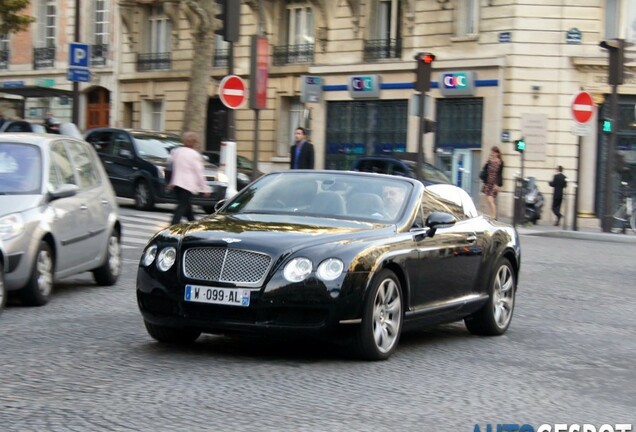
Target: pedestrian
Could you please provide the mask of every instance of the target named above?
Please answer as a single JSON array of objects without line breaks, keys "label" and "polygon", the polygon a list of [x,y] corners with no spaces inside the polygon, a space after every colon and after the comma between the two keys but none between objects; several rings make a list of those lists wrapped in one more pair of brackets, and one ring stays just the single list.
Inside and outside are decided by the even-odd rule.
[{"label": "pedestrian", "polygon": [[58,134],[60,133],[59,130],[61,122],[55,117],[51,111],[48,111],[45,118],[43,123],[46,129],[47,133],[51,133]]},{"label": "pedestrian", "polygon": [[562,202],[563,196],[563,191],[567,184],[566,177],[563,173],[563,168],[560,164],[556,169],[556,172],[553,177],[552,181],[549,182],[549,186],[553,187],[554,189],[552,205],[552,211],[557,219],[554,225],[557,226],[559,225],[562,215],[560,210]]},{"label": "pedestrian", "polygon": [[183,146],[177,148],[172,151],[168,159],[168,164],[171,165],[171,175],[168,190],[173,191],[176,197],[177,203],[172,220],[172,224],[180,223],[182,217],[184,216],[190,221],[195,221],[191,200],[194,194],[202,193],[206,197],[210,195],[210,189],[206,181],[204,170],[204,160],[202,155],[198,150],[200,140],[198,132],[186,131],[182,136]]},{"label": "pedestrian", "polygon": [[305,128],[299,127],[295,129],[295,144],[291,146],[291,158],[290,169],[314,169],[314,148],[312,144],[307,141],[306,132]]},{"label": "pedestrian", "polygon": [[485,194],[489,210],[489,214],[493,219],[497,218],[496,198],[499,190],[503,184],[503,171],[504,165],[499,148],[496,146],[492,146],[489,157],[480,174],[480,178],[483,182],[482,191]]}]

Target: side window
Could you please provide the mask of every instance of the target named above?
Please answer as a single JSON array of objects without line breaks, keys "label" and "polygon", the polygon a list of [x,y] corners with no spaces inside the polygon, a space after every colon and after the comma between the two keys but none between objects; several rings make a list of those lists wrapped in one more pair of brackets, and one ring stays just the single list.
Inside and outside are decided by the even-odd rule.
[{"label": "side window", "polygon": [[68,152],[77,173],[80,188],[86,189],[97,186],[99,183],[99,176],[92,156],[88,149],[78,142],[72,141],[68,141],[67,144]]},{"label": "side window", "polygon": [[407,168],[402,165],[397,163],[393,163],[391,169],[390,174],[402,176],[407,177],[409,176],[409,172],[408,172]]},{"label": "side window", "polygon": [[112,154],[113,149],[112,140],[113,131],[97,131],[92,133],[88,136],[86,140],[91,143],[98,153],[108,155]]},{"label": "side window", "polygon": [[51,145],[51,154],[49,178],[49,190],[54,190],[62,184],[77,184],[75,178],[72,165],[62,141],[58,141]]}]

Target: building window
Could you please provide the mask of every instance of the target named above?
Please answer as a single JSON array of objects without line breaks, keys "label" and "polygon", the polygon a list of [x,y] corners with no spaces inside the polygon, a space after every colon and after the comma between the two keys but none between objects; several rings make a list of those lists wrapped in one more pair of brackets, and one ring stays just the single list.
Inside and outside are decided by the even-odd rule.
[{"label": "building window", "polygon": [[144,103],[144,109],[143,111],[141,129],[148,129],[158,131],[164,130],[164,125],[163,100],[145,100]]},{"label": "building window", "polygon": [[632,0],[606,0],[605,5],[605,39],[621,38],[626,39],[631,42],[636,42],[636,3]]},{"label": "building window", "polygon": [[94,22],[93,27],[94,39],[94,43],[91,48],[91,65],[96,66],[105,66],[108,53],[109,29],[109,15],[108,4],[106,0],[95,0],[94,5]]},{"label": "building window", "polygon": [[146,52],[138,55],[137,67],[139,71],[158,70],[171,69],[171,25],[161,6],[153,6],[150,10],[147,23],[145,48]]},{"label": "building window", "polygon": [[9,57],[10,50],[8,34],[0,34],[0,69],[8,69]]},{"label": "building window", "polygon": [[390,58],[399,58],[401,55],[401,27],[400,0],[378,0],[374,5],[374,22],[369,39],[365,42],[364,53],[365,59],[370,60]]},{"label": "building window", "polygon": [[290,0],[287,4],[286,12],[287,26],[286,45],[275,47],[274,52],[274,65],[296,63],[309,63],[313,62],[314,43],[314,30],[313,13],[311,7],[303,2],[295,2]]},{"label": "building window", "polygon": [[41,2],[38,12],[38,22],[40,23],[38,27],[38,47],[55,47],[56,43],[55,28],[56,30],[56,4],[55,0],[46,0]]},{"label": "building window", "polygon": [[308,126],[306,117],[304,107],[299,98],[285,97],[281,99],[281,112],[279,130],[279,136],[277,150],[277,156],[284,157],[289,156],[290,147],[294,142],[295,129],[300,126],[304,127]]},{"label": "building window", "polygon": [[213,59],[213,67],[227,67],[229,63],[229,42],[225,41],[222,35],[217,34],[215,37],[215,45]]},{"label": "building window", "polygon": [[479,32],[478,26],[479,20],[479,2],[472,0],[458,0],[456,12],[457,14],[455,22],[456,24],[455,31],[455,35],[460,37],[465,36],[476,36]]}]

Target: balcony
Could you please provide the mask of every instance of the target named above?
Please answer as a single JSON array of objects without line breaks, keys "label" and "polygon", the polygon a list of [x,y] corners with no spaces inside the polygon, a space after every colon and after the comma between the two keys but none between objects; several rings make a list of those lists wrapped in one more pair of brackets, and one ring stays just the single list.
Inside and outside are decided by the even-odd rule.
[{"label": "balcony", "polygon": [[273,58],[273,64],[276,66],[291,64],[307,64],[313,63],[314,55],[314,44],[300,44],[298,45],[291,45],[274,47]]},{"label": "balcony", "polygon": [[144,71],[163,70],[167,70],[171,69],[171,52],[165,52],[163,53],[139,53],[137,60],[137,70],[142,72]]},{"label": "balcony", "polygon": [[376,40],[366,40],[364,48],[364,57],[365,61],[373,61],[383,59],[399,59],[401,56],[401,39],[378,39]]},{"label": "balcony", "polygon": [[47,47],[43,48],[33,48],[33,68],[38,69],[53,68],[55,65],[55,57],[56,51],[55,47]]},{"label": "balcony", "polygon": [[215,67],[227,67],[229,63],[229,49],[217,49],[214,51],[213,58],[213,62],[212,66]]},{"label": "balcony", "polygon": [[9,55],[9,50],[0,50],[0,69],[8,69]]},{"label": "balcony", "polygon": [[108,54],[108,44],[92,44],[91,47],[91,57],[90,62],[91,66],[95,66],[100,67],[106,66]]}]

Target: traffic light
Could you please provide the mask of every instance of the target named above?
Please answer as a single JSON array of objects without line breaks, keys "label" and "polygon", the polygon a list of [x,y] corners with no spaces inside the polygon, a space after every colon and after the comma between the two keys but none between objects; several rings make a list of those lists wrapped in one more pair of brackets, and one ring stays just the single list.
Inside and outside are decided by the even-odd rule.
[{"label": "traffic light", "polygon": [[516,140],[514,141],[515,145],[515,150],[519,152],[524,152],[526,148],[526,143],[524,138],[520,138],[522,139]]},{"label": "traffic light", "polygon": [[240,34],[240,0],[215,0],[221,13],[216,14],[215,17],[217,21],[215,33],[221,35],[225,41],[234,42],[238,41]]},{"label": "traffic light", "polygon": [[417,91],[421,93],[425,93],[430,90],[431,73],[432,69],[432,64],[436,58],[434,54],[427,52],[420,52],[415,56],[416,64],[416,80],[415,87]]},{"label": "traffic light", "polygon": [[613,131],[613,122],[611,119],[605,118],[602,123],[602,132],[605,133],[611,134]]},{"label": "traffic light", "polygon": [[602,41],[599,45],[603,48],[608,50],[609,54],[609,63],[608,84],[613,85],[619,85],[624,83],[624,64],[625,60],[624,56],[625,44],[625,39],[612,39],[610,40]]},{"label": "traffic light", "polygon": [[425,119],[424,122],[424,133],[433,132],[437,131],[436,130],[436,121]]}]

